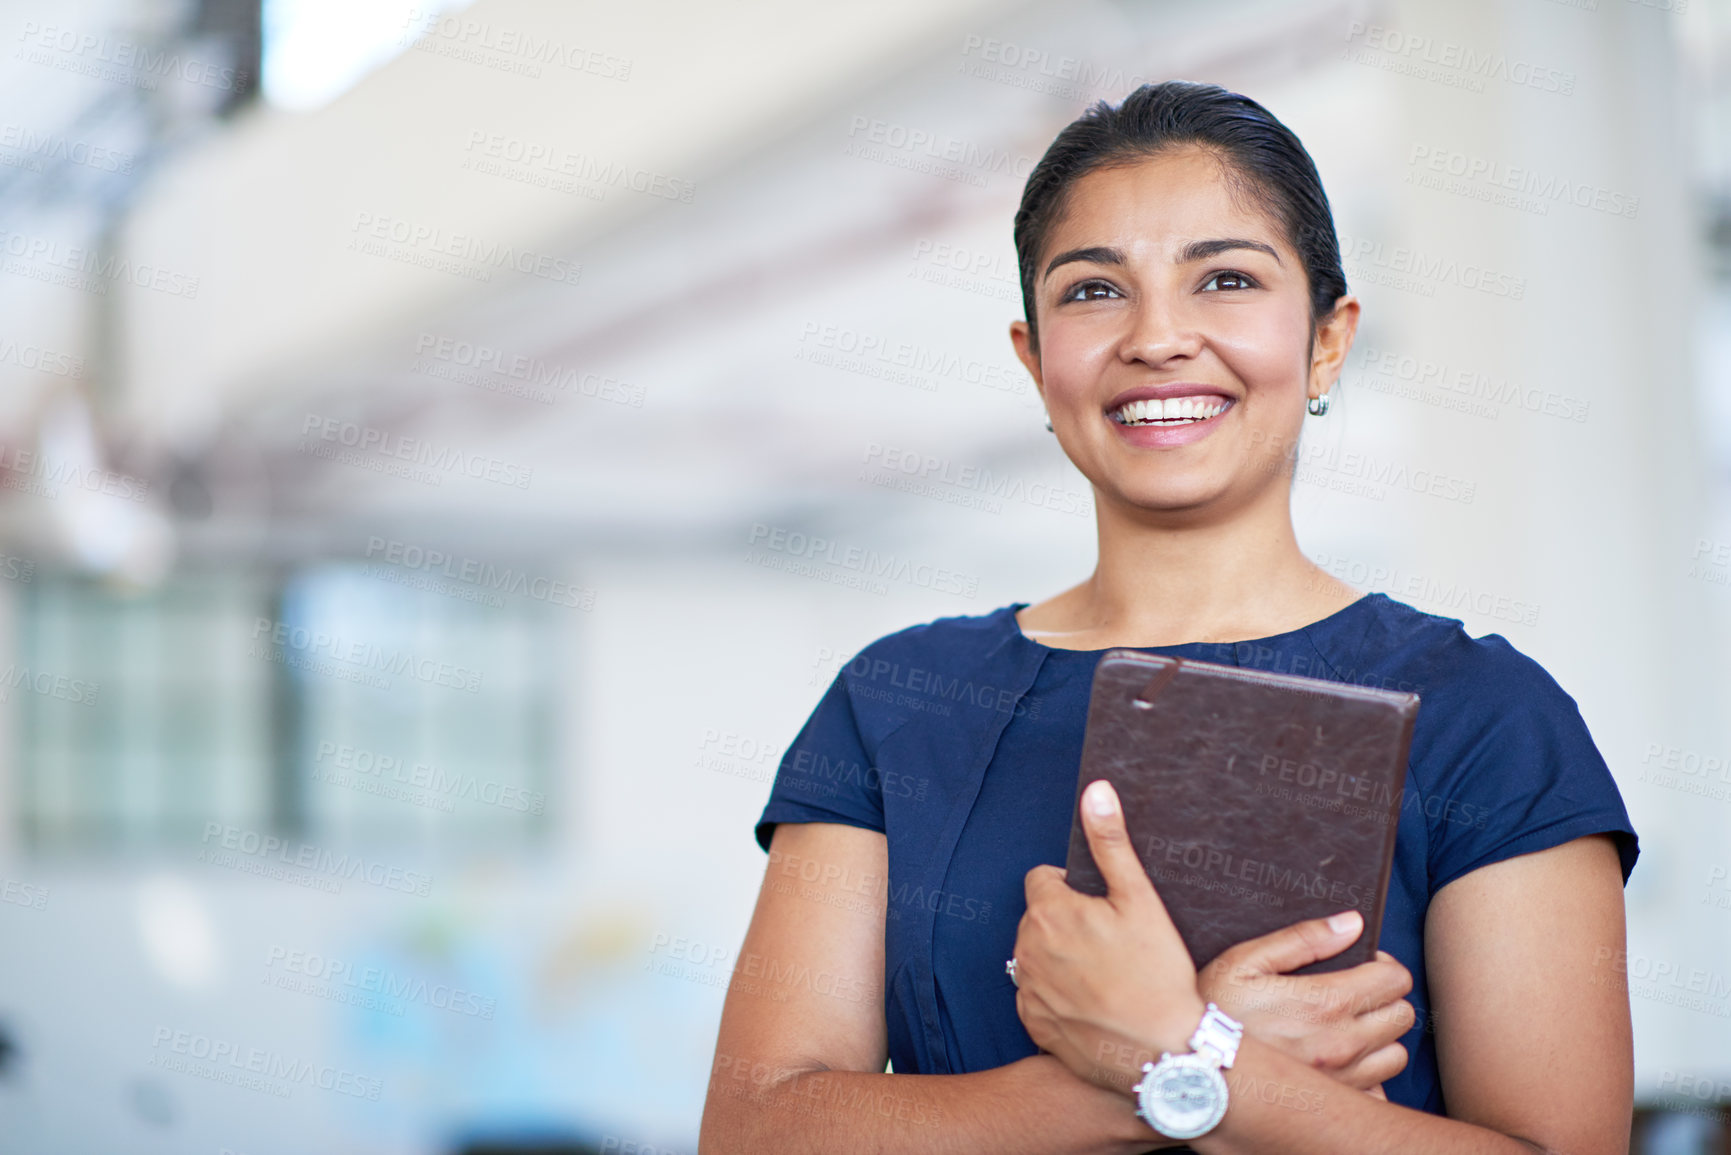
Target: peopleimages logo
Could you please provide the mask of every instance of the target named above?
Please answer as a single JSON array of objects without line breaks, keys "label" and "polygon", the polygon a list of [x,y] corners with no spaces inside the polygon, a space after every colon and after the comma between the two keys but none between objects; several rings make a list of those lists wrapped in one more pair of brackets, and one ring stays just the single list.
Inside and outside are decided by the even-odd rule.
[{"label": "peopleimages logo", "polygon": [[[1391,391],[1377,386],[1377,378],[1458,396],[1466,403],[1483,402],[1493,406],[1519,407],[1527,412],[1582,423],[1589,415],[1590,402],[1567,394],[1526,386],[1470,368],[1457,368],[1447,363],[1369,345],[1351,353],[1357,369],[1371,376],[1365,386],[1382,393]],[[1495,410],[1484,415],[1495,416]]]},{"label": "peopleimages logo", "polygon": [[1036,161],[1032,156],[990,147],[933,130],[856,114],[850,120],[849,137],[862,137],[867,142],[887,146],[891,149],[958,164],[985,172],[1024,178],[1030,173]]},{"label": "peopleimages logo", "polygon": [[[26,20],[18,38],[28,47],[16,57],[63,70],[154,90],[160,78],[177,78],[188,83],[228,91],[239,91],[251,79],[248,71],[180,55],[179,51]],[[58,52],[62,56],[58,61],[48,54]]]},{"label": "peopleimages logo", "polygon": [[1350,584],[1382,591],[1419,606],[1458,612],[1464,609],[1503,621],[1530,626],[1537,624],[1541,608],[1538,604],[1482,588],[1476,588],[1464,581],[1443,579],[1406,571],[1396,566],[1369,563],[1355,559],[1320,552],[1312,556],[1314,563],[1330,574]]},{"label": "peopleimages logo", "polygon": [[1448,256],[1443,256],[1406,246],[1384,246],[1380,241],[1343,234],[1339,236],[1339,250],[1349,277],[1417,292],[1425,296],[1434,295],[1435,285],[1440,283],[1513,300],[1524,300],[1526,278]]},{"label": "peopleimages logo", "polygon": [[[488,175],[507,175],[514,171],[523,177],[533,174],[548,178],[569,177],[573,188],[587,185],[603,190],[608,187],[627,189],[659,199],[691,204],[695,191],[695,183],[651,170],[568,150],[562,146],[541,142],[529,141],[476,129],[469,133],[465,151],[473,155],[465,160],[464,168]],[[531,177],[526,183],[545,183]]]},{"label": "peopleimages logo", "polygon": [[1578,181],[1439,146],[1414,144],[1409,154],[1408,168],[1421,165],[1432,172],[1536,198],[1542,213],[1546,203],[1556,202],[1633,219],[1638,211],[1640,198],[1587,182]]},{"label": "peopleimages logo", "polygon": [[[1506,53],[1477,49],[1467,44],[1354,20],[1348,24],[1345,58],[1476,92],[1484,92],[1484,81],[1497,81],[1559,95],[1573,95],[1577,76],[1571,72],[1508,56]],[[1365,47],[1355,50],[1353,41]]]},{"label": "peopleimages logo", "polygon": [[421,792],[413,796],[439,800],[448,812],[451,799],[539,815],[544,812],[546,798],[544,793],[447,769],[424,762],[407,763],[404,758],[322,739],[316,747],[314,778],[334,781],[339,785],[349,784],[383,786],[388,773],[390,781],[411,789],[402,793]]},{"label": "peopleimages logo", "polygon": [[150,494],[150,481],[87,465],[82,462],[65,458],[57,459],[31,449],[18,448],[0,443],[0,486],[52,499],[59,496],[62,487],[73,487],[125,500],[142,501]]},{"label": "peopleimages logo", "polygon": [[159,1026],[155,1029],[149,1066],[252,1089],[288,1098],[297,1083],[376,1102],[382,1093],[382,1081],[341,1068],[295,1059],[267,1049],[246,1046],[194,1032]]},{"label": "peopleimages logo", "polygon": [[[301,450],[317,456],[338,456],[335,446],[355,450],[357,454],[373,454],[383,463],[398,461],[526,490],[532,479],[534,467],[521,465],[348,421],[309,413],[303,419]],[[437,485],[440,474],[427,474]],[[349,464],[365,464],[365,458],[358,458]]]},{"label": "peopleimages logo", "polygon": [[1051,482],[1031,481],[975,465],[959,465],[950,460],[894,446],[885,446],[874,442],[867,445],[861,458],[865,466],[858,480],[871,484],[999,514],[1005,501],[1024,503],[1032,507],[1089,517],[1094,513],[1092,494]]},{"label": "peopleimages logo", "polygon": [[0,338],[0,363],[10,363],[17,366],[57,376],[74,377],[82,376],[85,365],[84,359],[76,354],[51,350],[34,344],[21,344],[14,340]]},{"label": "peopleimages logo", "polygon": [[565,42],[532,30],[444,13],[437,7],[423,8],[416,6],[404,16],[401,43],[419,50],[534,78],[541,77],[541,64],[624,83],[629,80],[634,60],[585,45]]},{"label": "peopleimages logo", "polygon": [[1403,490],[1471,505],[1476,495],[1476,482],[1435,470],[1409,467],[1405,464],[1359,452],[1342,452],[1338,449],[1295,440],[1287,444],[1284,434],[1269,435],[1253,430],[1250,441],[1258,444],[1266,442],[1278,450],[1278,455],[1269,458],[1263,467],[1270,472],[1292,469],[1295,480],[1381,501],[1389,490]]},{"label": "peopleimages logo", "polygon": [[[1372,898],[1360,886],[1327,877],[1302,867],[1293,868],[1276,863],[1247,859],[1203,841],[1173,842],[1159,835],[1150,835],[1141,851],[1145,862],[1155,859],[1168,871],[1181,867],[1202,877],[1185,879],[1196,884],[1203,879],[1245,883],[1259,891],[1254,898],[1250,892],[1242,896],[1263,905],[1282,906],[1287,895],[1298,895],[1358,908]],[[1218,885],[1208,885],[1206,889],[1226,889]]]},{"label": "peopleimages logo", "polygon": [[583,264],[550,254],[537,252],[401,218],[364,211],[357,212],[348,249],[489,282],[492,269],[507,269],[557,283],[577,285],[581,278]]},{"label": "peopleimages logo", "polygon": [[15,880],[0,878],[0,901],[37,910],[44,910],[50,897],[50,891],[46,888],[25,883]]},{"label": "peopleimages logo", "polygon": [[[255,619],[252,635],[254,656],[276,658],[286,654],[296,654],[310,659],[320,655],[362,671],[375,671],[381,674],[405,675],[427,684],[478,693],[483,680],[483,672],[421,656],[412,651],[384,647],[285,622],[260,617]],[[257,644],[261,638],[267,639],[268,651]]]},{"label": "peopleimages logo", "polygon": [[402,1003],[417,1002],[428,1007],[492,1021],[498,1000],[443,983],[429,983],[423,978],[399,975],[390,970],[375,966],[364,967],[330,956],[272,945],[267,952],[266,970],[274,973],[277,986],[342,1002],[354,997],[372,995]]},{"label": "peopleimages logo", "polygon": [[1672,958],[1657,958],[1602,946],[1595,949],[1593,985],[1605,986],[1654,1001],[1721,1018],[1731,1018],[1731,976]]},{"label": "peopleimages logo", "polygon": [[[813,565],[825,565],[863,580],[878,579],[905,582],[916,587],[971,598],[976,597],[979,578],[942,567],[858,546],[848,546],[827,538],[754,523],[747,541],[760,552],[747,555],[747,560],[764,566],[806,574]],[[773,555],[799,563],[795,565],[776,564]],[[883,592],[880,584],[875,592]]]},{"label": "peopleimages logo", "polygon": [[77,705],[94,706],[100,687],[99,683],[41,670],[32,671],[29,667],[12,663],[0,672],[0,703],[8,702],[12,691],[21,688],[45,697],[50,697]]},{"label": "peopleimages logo", "polygon": [[937,390],[940,377],[1005,393],[1024,395],[1029,392],[1030,379],[1024,369],[960,356],[953,352],[834,324],[809,321],[802,326],[798,358],[847,371],[882,377],[929,391]]},{"label": "peopleimages logo", "polygon": [[[126,174],[131,172],[136,159],[130,154],[115,151],[103,146],[49,132],[43,132],[9,122],[0,126],[0,146],[11,150],[32,161],[60,161],[111,173]],[[41,164],[35,164],[31,171],[41,171]]]},{"label": "peopleimages logo", "polygon": [[553,404],[559,392],[642,409],[646,394],[645,387],[593,372],[553,364],[526,354],[511,353],[494,346],[423,332],[417,340],[415,369],[428,375],[485,390],[524,397],[545,404]]},{"label": "peopleimages logo", "polygon": [[116,253],[82,246],[64,246],[54,238],[0,229],[0,254],[16,260],[5,260],[5,271],[31,279],[53,283],[97,295],[107,295],[108,282],[123,283],[188,299],[197,299],[200,283],[198,277],[150,263],[133,261]]},{"label": "peopleimages logo", "polygon": [[1039,717],[1041,702],[1039,698],[987,683],[976,683],[966,677],[859,654],[848,660],[844,668],[849,680],[848,690],[855,696],[948,715],[947,703],[965,704],[1020,716]]},{"label": "peopleimages logo", "polygon": [[1138,87],[1151,78],[1116,65],[1063,55],[1054,56],[1049,50],[978,34],[969,34],[964,39],[958,71],[965,75],[1070,100],[1086,101],[1096,95],[1112,94],[1115,98]]},{"label": "peopleimages logo", "polygon": [[[424,897],[431,893],[432,876],[349,853],[337,853],[313,844],[301,843],[292,844],[278,836],[215,822],[206,822],[202,840],[207,849],[200,851],[199,860],[215,865],[239,868],[248,873],[278,875],[282,868],[294,868],[325,876],[313,880],[315,888],[340,893],[341,880],[359,881],[386,889]],[[246,869],[238,865],[239,861],[249,861],[278,868],[273,870]],[[235,854],[245,856],[245,860],[235,860]]]},{"label": "peopleimages logo", "polygon": [[508,567],[500,568],[492,563],[469,557],[461,557],[393,539],[370,536],[365,555],[368,560],[378,559],[389,565],[432,578],[447,579],[493,593],[501,592],[519,595],[548,604],[587,611],[593,609],[596,593],[594,589]]}]

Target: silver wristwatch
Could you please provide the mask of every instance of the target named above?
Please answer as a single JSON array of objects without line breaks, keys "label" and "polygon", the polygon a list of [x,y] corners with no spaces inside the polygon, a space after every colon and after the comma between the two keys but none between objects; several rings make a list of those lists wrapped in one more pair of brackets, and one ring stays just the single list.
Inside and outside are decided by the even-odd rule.
[{"label": "silver wristwatch", "polygon": [[1242,1025],[1219,1010],[1211,1001],[1189,1041],[1191,1052],[1182,1054],[1163,1053],[1158,1063],[1148,1062],[1143,1065],[1143,1078],[1133,1089],[1138,1101],[1138,1115],[1160,1134],[1175,1139],[1192,1139],[1203,1135],[1219,1124],[1227,1109],[1228,1089],[1221,1071],[1233,1065],[1242,1035]]}]

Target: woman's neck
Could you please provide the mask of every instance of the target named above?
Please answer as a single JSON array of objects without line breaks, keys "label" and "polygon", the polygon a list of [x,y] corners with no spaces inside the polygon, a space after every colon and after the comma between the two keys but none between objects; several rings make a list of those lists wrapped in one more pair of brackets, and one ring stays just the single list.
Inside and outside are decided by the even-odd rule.
[{"label": "woman's neck", "polygon": [[1262,509],[1242,509],[1223,519],[1176,524],[1103,503],[1097,506],[1099,558],[1095,572],[1082,583],[1053,598],[1023,610],[1017,617],[1025,633],[1048,646],[1079,649],[1246,640],[1295,630],[1333,614],[1361,597],[1360,592],[1328,575],[1302,554],[1293,531],[1285,493],[1279,493],[1280,503],[1265,502]]}]

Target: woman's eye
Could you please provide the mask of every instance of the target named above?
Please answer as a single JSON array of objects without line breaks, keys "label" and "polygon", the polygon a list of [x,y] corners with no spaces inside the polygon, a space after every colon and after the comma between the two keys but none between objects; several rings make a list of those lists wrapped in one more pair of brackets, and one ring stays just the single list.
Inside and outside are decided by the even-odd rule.
[{"label": "woman's eye", "polygon": [[1062,300],[1071,301],[1105,300],[1120,295],[1114,286],[1102,281],[1093,280],[1080,283],[1067,291]]},{"label": "woman's eye", "polygon": [[1227,270],[1213,274],[1203,285],[1204,291],[1218,291],[1222,289],[1232,291],[1257,287],[1256,283],[1248,276],[1239,272]]}]

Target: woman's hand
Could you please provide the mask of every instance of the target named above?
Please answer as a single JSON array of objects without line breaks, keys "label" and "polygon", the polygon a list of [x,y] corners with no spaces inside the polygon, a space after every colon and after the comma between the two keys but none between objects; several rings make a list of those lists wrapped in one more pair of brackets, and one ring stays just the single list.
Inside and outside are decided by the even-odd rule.
[{"label": "woman's hand", "polygon": [[1084,832],[1108,891],[1105,897],[1086,896],[1070,888],[1061,867],[1038,865],[1026,875],[1027,909],[1019,925],[1015,948],[1018,1014],[1034,1042],[1082,1078],[1128,1095],[1142,1065],[1164,1051],[1183,1052],[1205,1009],[1195,969],[1186,948],[1129,841],[1115,790],[1103,780],[1089,784],[1080,801]]},{"label": "woman's hand", "polygon": [[1362,915],[1350,910],[1327,918],[1300,922],[1230,948],[1204,967],[1199,977],[1200,994],[1246,1026],[1245,1030],[1349,1086],[1381,1096],[1380,1084],[1403,1070],[1409,1058],[1398,1041],[1416,1021],[1412,1005],[1403,998],[1413,988],[1410,972],[1389,954],[1378,951],[1378,960],[1337,972],[1302,976],[1285,973],[1335,955],[1357,940],[1363,929]]},{"label": "woman's hand", "polygon": [[1296,924],[1228,949],[1196,976],[1182,941],[1130,844],[1112,787],[1100,781],[1083,793],[1084,831],[1109,890],[1105,899],[1082,895],[1069,888],[1059,867],[1039,866],[1026,877],[1028,905],[1014,950],[1018,963],[1018,1011],[1033,1040],[1085,1079],[1126,1092],[1137,1081],[1141,1065],[1166,1050],[1182,1052],[1207,1000],[1214,1002],[1256,1036],[1347,1085],[1382,1097],[1380,1084],[1406,1067],[1407,1053],[1397,1040],[1411,1028],[1415,1012],[1403,996],[1412,989],[1410,972],[1385,951],[1373,962],[1330,974],[1296,976],[1284,973],[1340,953],[1362,933],[1363,919],[1356,911]]}]

